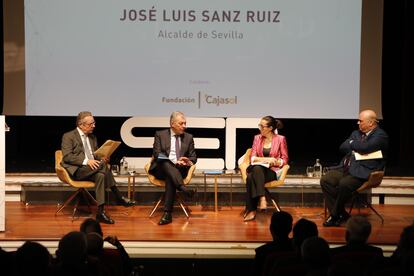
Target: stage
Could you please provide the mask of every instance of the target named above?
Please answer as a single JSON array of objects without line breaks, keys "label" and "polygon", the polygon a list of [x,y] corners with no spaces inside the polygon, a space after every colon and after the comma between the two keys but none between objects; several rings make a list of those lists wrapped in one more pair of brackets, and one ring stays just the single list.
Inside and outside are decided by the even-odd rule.
[{"label": "stage", "polygon": [[[180,209],[175,209],[172,224],[161,226],[156,225],[163,211],[157,211],[152,219],[148,217],[152,206],[137,206],[129,208],[118,206],[108,206],[107,211],[116,222],[114,225],[103,225],[104,235],[117,235],[131,256],[135,258],[196,258],[202,259],[211,258],[218,259],[232,258],[249,259],[254,257],[254,249],[263,243],[271,240],[269,229],[269,222],[273,210],[271,209],[264,213],[259,213],[255,221],[244,223],[241,214],[242,206],[228,207],[221,207],[217,213],[210,209],[197,205],[189,207],[193,210],[191,216],[188,220]],[[89,215],[83,211],[80,217],[72,221],[70,207],[55,216],[57,205],[45,204],[26,204],[22,202],[6,202],[6,231],[0,234],[0,246],[7,251],[15,250],[26,240],[38,241],[47,246],[51,253],[55,252],[59,239],[68,232],[78,230],[81,223]],[[382,226],[380,219],[368,209],[361,209],[361,214],[367,216],[373,227],[369,242],[382,247],[386,255],[390,255],[395,248],[403,228],[414,222],[414,206],[404,205],[391,205],[375,204],[374,206],[384,217],[385,221]],[[331,246],[344,243],[344,227],[332,228],[326,228],[322,226],[323,218],[323,207],[285,207],[281,206],[283,210],[292,214],[294,222],[303,217],[312,220],[318,225],[319,235],[328,241]],[[357,214],[359,209],[354,209],[352,214]]]}]

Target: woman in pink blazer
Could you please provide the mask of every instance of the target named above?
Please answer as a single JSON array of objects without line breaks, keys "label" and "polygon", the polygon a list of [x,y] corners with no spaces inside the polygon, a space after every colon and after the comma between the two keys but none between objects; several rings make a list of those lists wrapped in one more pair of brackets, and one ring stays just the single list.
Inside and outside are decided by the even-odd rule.
[{"label": "woman in pink blazer", "polygon": [[250,221],[255,219],[256,215],[257,206],[259,203],[259,209],[264,210],[267,208],[264,185],[267,182],[274,180],[278,178],[278,172],[283,165],[288,163],[288,152],[286,139],[284,136],[277,134],[277,129],[282,128],[283,126],[281,121],[277,120],[271,116],[267,116],[262,118],[259,124],[260,134],[254,137],[251,154],[251,164],[247,170],[248,172],[246,184],[247,191],[246,202],[246,213],[243,221]]}]

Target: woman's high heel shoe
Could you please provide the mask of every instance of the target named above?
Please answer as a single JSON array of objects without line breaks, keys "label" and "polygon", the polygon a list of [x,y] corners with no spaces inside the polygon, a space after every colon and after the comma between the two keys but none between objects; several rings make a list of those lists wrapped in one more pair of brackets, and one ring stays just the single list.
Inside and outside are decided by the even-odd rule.
[{"label": "woman's high heel shoe", "polygon": [[246,215],[244,219],[244,222],[246,222],[254,220],[256,216],[256,211],[249,211]]}]

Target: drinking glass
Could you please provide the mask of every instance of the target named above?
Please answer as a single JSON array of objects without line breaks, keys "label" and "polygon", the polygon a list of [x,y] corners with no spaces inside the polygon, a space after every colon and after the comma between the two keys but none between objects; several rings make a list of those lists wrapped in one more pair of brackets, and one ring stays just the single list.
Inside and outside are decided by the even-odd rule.
[{"label": "drinking glass", "polygon": [[308,166],[306,169],[306,173],[307,177],[313,177],[314,175],[314,167],[312,166]]},{"label": "drinking glass", "polygon": [[135,167],[131,166],[128,167],[128,172],[131,176],[135,175],[136,169],[135,171]]}]

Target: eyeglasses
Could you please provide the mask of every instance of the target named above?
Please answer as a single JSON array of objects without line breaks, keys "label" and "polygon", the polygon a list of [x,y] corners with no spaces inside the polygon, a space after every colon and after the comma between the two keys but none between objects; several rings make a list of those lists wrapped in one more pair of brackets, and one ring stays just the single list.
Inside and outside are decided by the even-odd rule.
[{"label": "eyeglasses", "polygon": [[258,124],[258,128],[260,129],[267,128],[270,127],[265,125],[260,124]]},{"label": "eyeglasses", "polygon": [[94,121],[90,123],[83,123],[85,126],[89,127],[96,124],[96,122]]}]

